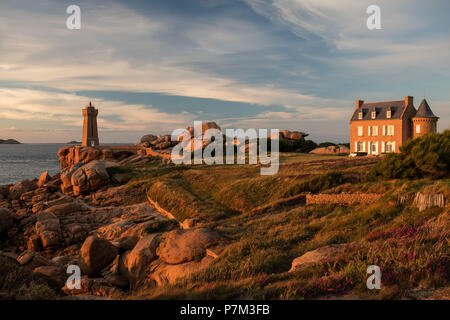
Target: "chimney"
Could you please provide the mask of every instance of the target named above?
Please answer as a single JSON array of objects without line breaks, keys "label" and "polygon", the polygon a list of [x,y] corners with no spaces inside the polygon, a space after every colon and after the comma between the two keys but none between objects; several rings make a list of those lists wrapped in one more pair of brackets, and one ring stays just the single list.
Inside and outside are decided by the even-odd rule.
[{"label": "chimney", "polygon": [[356,109],[360,108],[363,104],[365,102],[362,100],[356,100]]},{"label": "chimney", "polygon": [[407,107],[409,105],[413,105],[413,96],[406,96],[405,99],[405,107]]}]

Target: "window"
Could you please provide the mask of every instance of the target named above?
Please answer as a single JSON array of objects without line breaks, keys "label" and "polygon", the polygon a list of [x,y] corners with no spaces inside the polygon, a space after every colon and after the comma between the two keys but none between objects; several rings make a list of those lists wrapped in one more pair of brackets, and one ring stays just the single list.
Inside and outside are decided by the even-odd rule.
[{"label": "window", "polygon": [[368,150],[369,154],[375,155],[378,154],[378,142],[368,142]]},{"label": "window", "polygon": [[358,126],[358,136],[363,136],[363,127],[362,126]]},{"label": "window", "polygon": [[357,145],[357,152],[364,152],[364,142],[358,142]]},{"label": "window", "polygon": [[359,120],[363,119],[363,113],[361,112],[358,113],[358,118]]},{"label": "window", "polygon": [[395,135],[394,134],[394,126],[392,125],[388,125],[387,127],[387,131],[386,135],[391,136]]},{"label": "window", "polygon": [[387,153],[392,152],[392,146],[391,142],[387,142],[386,144],[385,151]]},{"label": "window", "polygon": [[378,134],[378,126],[369,126],[368,129],[368,135],[371,136],[377,136]]},{"label": "window", "polygon": [[391,110],[387,110],[386,114],[386,118],[390,119],[391,117]]},{"label": "window", "polygon": [[420,133],[420,128],[421,130],[420,125],[421,124],[417,124],[416,127],[416,133]]},{"label": "window", "polygon": [[372,111],[371,114],[371,118],[374,119],[376,118],[376,111]]}]

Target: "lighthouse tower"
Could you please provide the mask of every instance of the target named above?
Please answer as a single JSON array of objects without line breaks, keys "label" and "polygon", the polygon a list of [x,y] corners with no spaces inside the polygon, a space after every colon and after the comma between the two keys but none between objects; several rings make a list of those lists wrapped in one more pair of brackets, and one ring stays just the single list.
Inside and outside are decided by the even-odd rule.
[{"label": "lighthouse tower", "polygon": [[84,118],[83,129],[82,146],[89,146],[93,147],[99,145],[99,141],[97,125],[97,120],[98,110],[93,106],[91,102],[88,103],[90,104],[82,110]]},{"label": "lighthouse tower", "polygon": [[423,99],[415,115],[412,119],[413,125],[413,138],[419,137],[424,134],[432,132],[437,132],[437,122],[439,117],[435,116],[432,111],[425,99]]}]

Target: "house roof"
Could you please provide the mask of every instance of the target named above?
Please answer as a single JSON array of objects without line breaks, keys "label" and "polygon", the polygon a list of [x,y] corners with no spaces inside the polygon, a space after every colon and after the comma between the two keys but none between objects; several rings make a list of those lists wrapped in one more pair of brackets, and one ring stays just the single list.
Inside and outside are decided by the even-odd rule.
[{"label": "house roof", "polygon": [[434,118],[438,118],[433,113],[426,100],[424,99],[423,99],[414,117],[423,117]]},{"label": "house roof", "polygon": [[[359,108],[354,111],[351,121],[375,120],[396,119],[400,119],[402,115],[405,108],[405,100],[400,100],[398,101],[375,102],[371,103],[363,103]],[[388,110],[391,110],[391,118],[387,118],[386,115]],[[358,113],[363,111],[363,118],[361,119],[358,118]],[[371,115],[374,110],[376,113],[376,118],[372,119]]]}]

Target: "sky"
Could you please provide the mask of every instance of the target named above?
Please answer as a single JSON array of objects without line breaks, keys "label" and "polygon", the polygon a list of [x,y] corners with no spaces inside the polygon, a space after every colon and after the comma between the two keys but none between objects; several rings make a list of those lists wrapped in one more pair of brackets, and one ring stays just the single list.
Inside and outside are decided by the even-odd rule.
[{"label": "sky", "polygon": [[[191,126],[195,120],[215,121],[223,128],[276,128],[307,132],[314,141],[348,142],[349,138],[349,120],[355,107],[355,100],[376,101],[401,100],[408,95],[413,95],[416,109],[425,95],[434,113],[439,116],[438,131],[450,128],[450,2],[446,0],[369,0],[132,0],[122,1],[28,0],[0,1],[0,139],[14,138],[27,143],[63,142],[82,139],[82,108],[91,101],[99,110],[99,133],[101,143],[124,143],[137,142],[143,134],[166,134],[175,129]],[[81,30],[70,30],[66,27],[67,7],[74,4],[81,8]],[[381,30],[369,30],[365,23],[370,16],[365,10],[374,3],[381,8]]]}]

